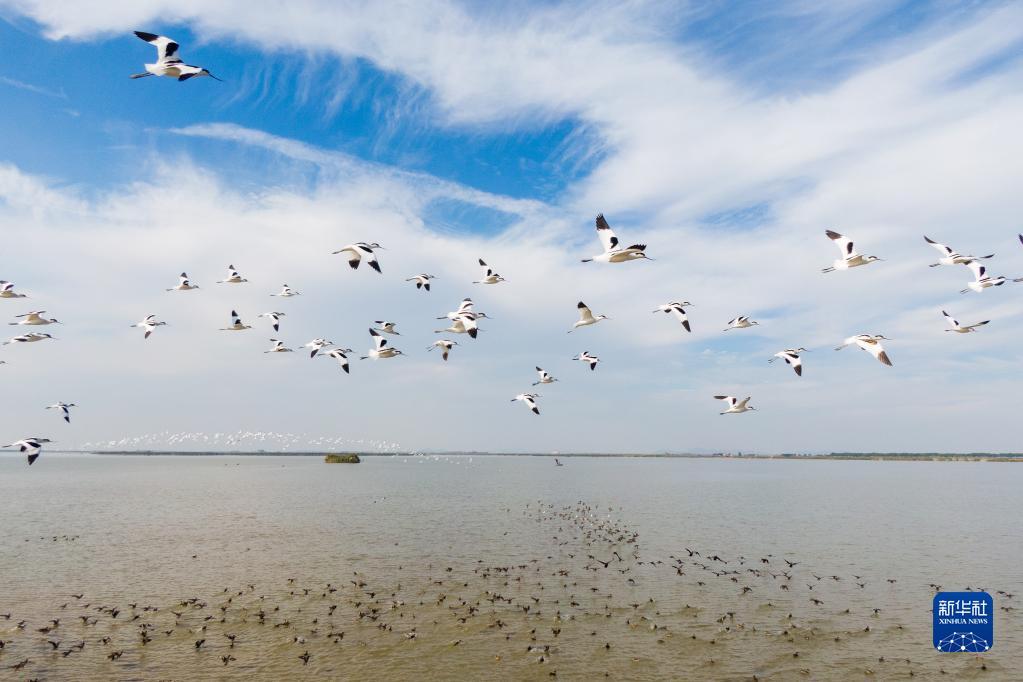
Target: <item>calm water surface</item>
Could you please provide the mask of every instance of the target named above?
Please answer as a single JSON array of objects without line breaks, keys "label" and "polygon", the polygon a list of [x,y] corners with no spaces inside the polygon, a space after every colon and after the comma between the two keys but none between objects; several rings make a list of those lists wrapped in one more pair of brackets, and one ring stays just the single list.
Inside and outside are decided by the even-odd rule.
[{"label": "calm water surface", "polygon": [[[1023,594],[1023,539],[1018,518],[1023,466],[993,463],[763,461],[690,459],[570,458],[562,468],[541,457],[376,457],[357,465],[327,465],[313,457],[206,457],[62,455],[48,452],[29,470],[21,456],[0,458],[0,611],[1,679],[572,679],[685,680],[1012,679],[1023,679],[1023,630],[1016,607]],[[996,645],[984,657],[935,653],[930,645],[933,584],[948,590],[985,588],[996,596]],[[20,672],[9,667],[28,658]]]}]

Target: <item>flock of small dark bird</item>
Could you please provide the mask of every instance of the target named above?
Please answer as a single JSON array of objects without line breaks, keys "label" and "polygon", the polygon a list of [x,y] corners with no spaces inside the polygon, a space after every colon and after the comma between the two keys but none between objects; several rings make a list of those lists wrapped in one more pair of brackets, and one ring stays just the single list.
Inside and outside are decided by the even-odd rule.
[{"label": "flock of small dark bird", "polygon": [[[0,613],[0,668],[36,675],[122,677],[145,662],[147,674],[180,676],[180,671],[240,667],[246,671],[278,670],[286,676],[336,677],[382,664],[375,651],[393,663],[397,646],[426,648],[408,653],[423,667],[436,657],[439,665],[467,665],[462,674],[526,676],[530,666],[542,665],[543,676],[577,676],[580,651],[593,658],[586,674],[629,679],[660,676],[650,665],[686,665],[673,671],[690,679],[814,679],[877,674],[879,680],[998,669],[993,659],[980,657],[908,658],[891,654],[916,647],[929,651],[927,635],[904,614],[893,613],[887,598],[908,588],[895,577],[818,573],[806,567],[806,559],[783,555],[725,555],[716,550],[683,547],[661,559],[642,552],[640,535],[622,520],[583,501],[560,507],[537,501],[521,510],[524,527],[533,526],[542,548],[530,558],[504,562],[490,559],[399,567],[384,578],[346,569],[330,582],[293,578],[269,587],[245,584],[165,602],[95,600],[82,591],[73,591],[49,614],[28,620],[8,612]],[[857,664],[838,667],[835,651],[861,652]],[[1013,594],[999,590],[1002,616],[1014,617]]]}]

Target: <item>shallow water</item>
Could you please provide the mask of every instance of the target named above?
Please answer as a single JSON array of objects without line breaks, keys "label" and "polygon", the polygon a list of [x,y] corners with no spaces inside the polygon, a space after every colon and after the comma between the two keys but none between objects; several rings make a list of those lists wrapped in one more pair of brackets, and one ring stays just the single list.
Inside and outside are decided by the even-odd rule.
[{"label": "shallow water", "polygon": [[[1023,545],[1017,515],[1023,468],[1014,464],[966,463],[605,458],[569,458],[563,468],[544,457],[372,457],[357,465],[327,465],[313,457],[206,457],[65,455],[47,452],[30,470],[20,456],[1,458],[0,611],[1,675],[17,679],[368,679],[754,679],[846,680],[873,674],[875,679],[929,679],[1019,679],[1023,633],[1015,601],[995,592],[1023,593]],[[985,588],[996,597],[995,647],[985,655],[939,654],[930,646],[932,583],[949,590]],[[41,634],[51,617],[61,619],[58,628]],[[9,667],[27,658],[31,661],[18,673]]]}]

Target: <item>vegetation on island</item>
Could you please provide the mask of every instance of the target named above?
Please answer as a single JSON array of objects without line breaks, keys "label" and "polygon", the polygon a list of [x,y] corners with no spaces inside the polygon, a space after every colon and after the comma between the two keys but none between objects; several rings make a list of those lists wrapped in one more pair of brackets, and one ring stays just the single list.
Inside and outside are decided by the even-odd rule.
[{"label": "vegetation on island", "polygon": [[358,454],[327,454],[325,457],[325,463],[360,463],[361,460]]}]

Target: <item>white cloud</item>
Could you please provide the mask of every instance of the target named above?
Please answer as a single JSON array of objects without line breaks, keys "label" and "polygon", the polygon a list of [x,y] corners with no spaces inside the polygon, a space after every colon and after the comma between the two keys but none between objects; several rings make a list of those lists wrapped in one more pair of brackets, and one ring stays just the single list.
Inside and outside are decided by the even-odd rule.
[{"label": "white cloud", "polygon": [[[1012,184],[1023,169],[1018,59],[984,70],[1020,40],[1020,8],[1006,6],[891,46],[841,82],[809,92],[772,96],[751,92],[668,40],[656,21],[680,18],[605,5],[581,14],[576,6],[530,9],[525,17],[472,15],[452,3],[411,4],[393,17],[379,4],[294,3],[285,11],[183,1],[123,5],[19,2],[14,7],[43,23],[51,37],[83,38],[171,21],[189,21],[204,39],[370,59],[430,92],[440,124],[511,127],[575,116],[587,131],[585,153],[604,152],[596,170],[552,205],[497,195],[230,124],[198,124],[173,131],[177,137],[214,137],[329,170],[309,189],[268,181],[255,196],[231,186],[229,171],[182,162],[95,199],[8,167],[0,169],[1,223],[10,253],[46,254],[8,277],[41,294],[47,307],[72,311],[75,350],[24,348],[66,374],[65,387],[102,397],[102,417],[82,429],[159,429],[169,396],[183,429],[216,429],[225,416],[242,429],[291,428],[336,423],[338,430],[426,447],[550,450],[1008,449],[1017,447],[1004,425],[1010,419],[1022,304],[1012,286],[978,295],[956,294],[969,277],[965,268],[925,268],[935,254],[920,239],[924,233],[962,250],[997,252],[996,273],[1023,276],[1023,256],[1014,237],[1023,199]],[[355,366],[351,378],[299,358],[263,356],[265,329],[229,338],[215,331],[233,306],[248,316],[284,304],[290,311],[281,334],[293,345],[322,334],[361,350],[369,320],[393,317],[408,330],[399,340],[413,357]],[[478,341],[462,343],[446,367],[426,351],[435,319],[470,294],[495,318]],[[514,215],[512,227],[495,237],[444,234],[431,229],[423,213],[437,199],[454,199]],[[596,248],[590,223],[603,209],[627,241],[646,241],[656,262],[605,268],[577,263]],[[837,253],[821,232],[834,226],[886,261],[858,271],[820,275]],[[360,238],[380,241],[385,275],[350,271],[330,251]],[[895,369],[882,368],[857,350],[830,351],[841,338],[861,331],[891,335]],[[539,421],[507,400],[532,381],[532,365],[541,363],[563,379],[544,392]],[[718,419],[710,394],[752,393],[762,413]],[[780,347],[813,346],[802,381],[765,360]],[[650,309],[677,297],[695,301],[692,336]],[[707,224],[699,218],[763,203],[770,206],[762,225]],[[942,307],[962,318],[995,319],[981,334],[960,337],[942,332]],[[614,320],[567,336],[579,298]],[[145,345],[127,325],[151,311],[173,322]],[[509,279],[507,286],[472,287],[482,255]],[[232,291],[213,284],[231,261],[254,282]],[[440,276],[434,294],[421,294],[400,280],[426,269]],[[205,287],[193,295],[162,292],[183,268]],[[605,363],[593,374],[567,360],[582,349],[597,352]],[[751,313],[763,326],[721,336],[725,320]],[[266,296],[285,280],[307,296],[281,304]],[[52,403],[54,386],[33,386],[32,399]],[[934,432],[935,414],[957,427],[954,434]],[[31,369],[13,361],[3,370],[24,378]],[[629,430],[594,428],[594,424],[629,423]]]}]

